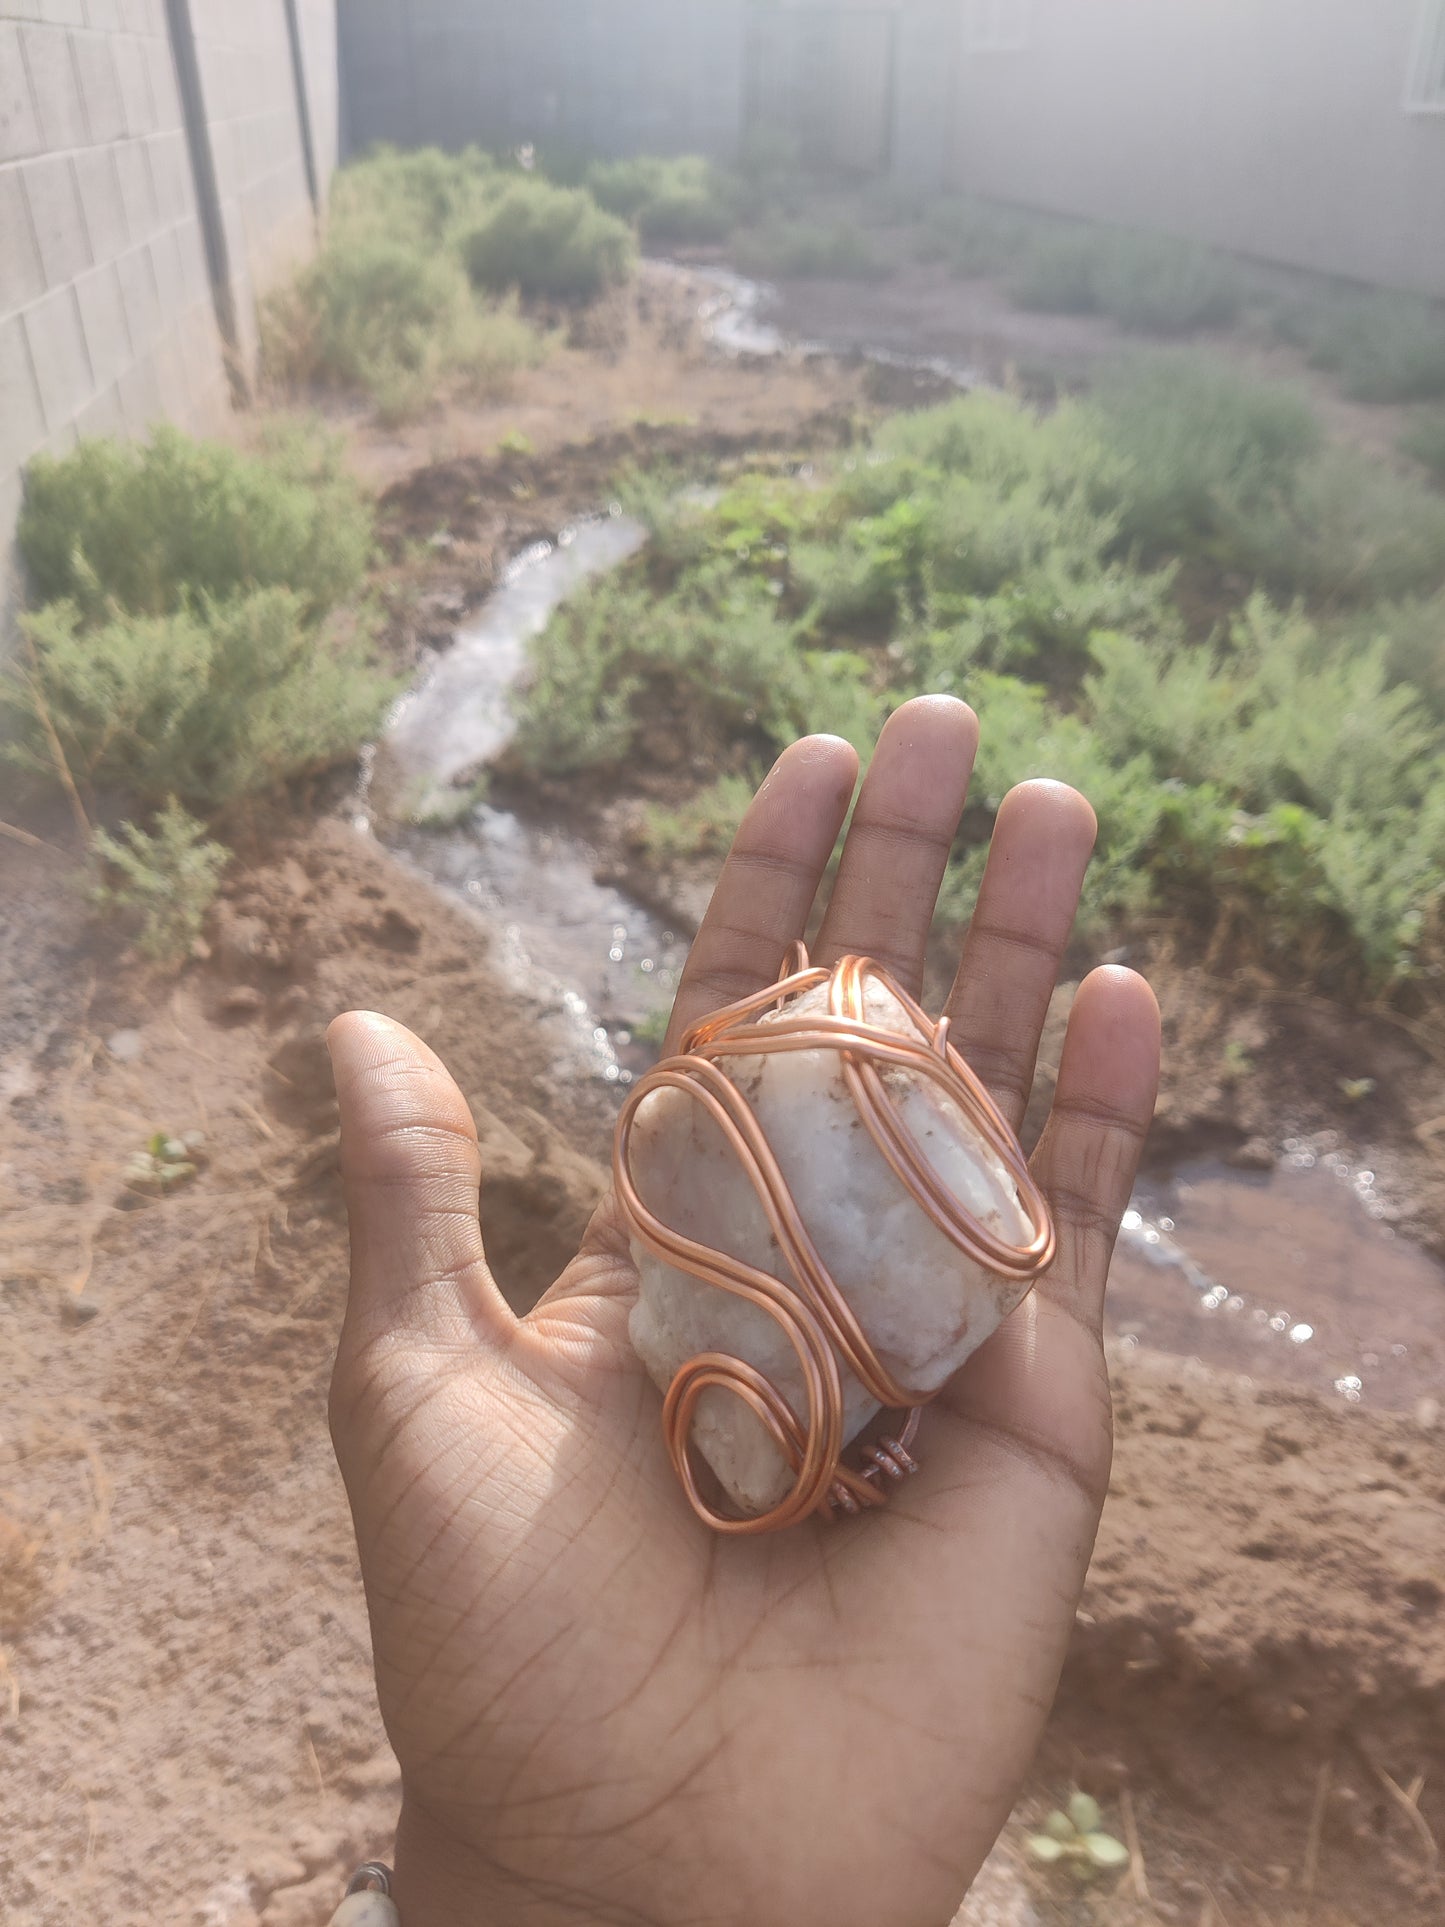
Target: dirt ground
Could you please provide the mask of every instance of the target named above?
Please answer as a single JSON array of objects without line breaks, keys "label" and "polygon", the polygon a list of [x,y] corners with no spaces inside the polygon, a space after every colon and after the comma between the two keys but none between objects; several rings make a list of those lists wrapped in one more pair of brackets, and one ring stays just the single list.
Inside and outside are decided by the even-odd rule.
[{"label": "dirt ground", "polygon": [[[386,1851],[399,1789],[374,1706],[366,1619],[344,1497],[327,1440],[324,1399],[346,1276],[334,1109],[321,1034],[332,1013],[362,1003],[407,1021],[441,1051],[474,1105],[485,1151],[484,1219],[495,1269],[520,1307],[566,1257],[601,1183],[612,1099],[573,1075],[479,924],[446,905],[348,822],[311,807],[238,854],[201,955],[176,977],[148,971],[91,922],[74,884],[73,835],[61,814],[36,804],[24,823],[47,848],[0,840],[0,1335],[0,1920],[30,1927],[94,1918],[117,1927],[320,1927],[354,1861]],[[1395,1416],[1230,1379],[1121,1341],[1114,1350],[1119,1444],[1099,1545],[1047,1744],[1019,1814],[962,1919],[972,1926],[1424,1927],[1445,1917],[1445,1430],[1438,1401]],[[486,590],[504,554],[598,499],[624,452],[830,435],[869,402],[867,373],[826,364],[731,365],[707,359],[679,302],[644,281],[641,311],[621,305],[503,404],[383,436],[352,423],[358,462],[380,489],[391,565],[384,582],[398,656],[420,660]],[[1271,1140],[1284,1114],[1338,1119],[1338,1076],[1378,1079],[1351,1124],[1418,1228],[1445,1250],[1445,1192],[1433,1134],[1445,1084],[1427,1041],[1392,1019],[1292,1001],[1272,985],[1226,986],[1204,961],[1176,959],[1150,938],[1172,1049],[1152,1158]],[[1021,1837],[1075,1783],[1095,1792],[1133,1855],[1123,1876],[1080,1892],[1025,1865]],[[161,1197],[127,1181],[130,1164],[154,1132],[197,1135],[194,1177]],[[513,429],[532,449],[496,452]]]}]

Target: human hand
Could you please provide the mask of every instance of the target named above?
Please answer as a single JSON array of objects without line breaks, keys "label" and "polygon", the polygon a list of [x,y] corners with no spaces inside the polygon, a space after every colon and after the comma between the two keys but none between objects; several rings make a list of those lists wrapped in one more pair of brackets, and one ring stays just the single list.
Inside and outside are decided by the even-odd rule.
[{"label": "human hand", "polygon": [[[395,1884],[404,1927],[506,1927],[570,1921],[763,1927],[938,1927],[949,1920],[1012,1807],[1054,1694],[1108,1481],[1112,1427],[1099,1321],[1110,1254],[1154,1104],[1158,1013],[1144,981],[1124,969],[1099,969],[1078,990],[1035,1172],[1056,1217],[1057,1260],[1027,1299],[926,1410],[918,1475],[862,1520],[722,1541],[694,1517],[666,1456],[658,1395],[630,1348],[626,1321],[637,1283],[614,1201],[601,1205],[578,1256],[531,1314],[518,1322],[488,1275],[478,1217],[479,1157],[466,1101],[430,1051],[390,1020],[353,1012],[332,1027],[352,1244],[352,1284],[331,1397],[333,1435],[353,1510],[370,1611],[381,1709],[404,1776]],[[953,1038],[1016,1127],[1032,1081],[1039,1036],[1094,835],[1093,812],[1063,785],[1031,782],[1005,799],[949,1008]],[[885,727],[857,806],[814,958],[864,952],[917,992],[930,918],[971,770],[978,725],[964,704],[931,697],[904,706]],[[784,752],[745,819],[682,977],[672,1031],[770,981],[805,923],[857,778],[854,753],[837,739],[811,738]]]}]

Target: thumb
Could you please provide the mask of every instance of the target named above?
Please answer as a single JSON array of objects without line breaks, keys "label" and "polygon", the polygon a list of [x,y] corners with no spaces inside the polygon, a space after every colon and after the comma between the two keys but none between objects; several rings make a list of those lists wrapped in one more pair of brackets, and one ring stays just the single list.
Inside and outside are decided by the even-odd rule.
[{"label": "thumb", "polygon": [[463,1094],[435,1054],[400,1024],[378,1014],[353,1011],[333,1021],[328,1034],[341,1120],[341,1158],[351,1238],[351,1281],[337,1374],[362,1353],[381,1348],[468,1349],[504,1342],[516,1323],[486,1266],[479,1217],[481,1163],[474,1122]]}]

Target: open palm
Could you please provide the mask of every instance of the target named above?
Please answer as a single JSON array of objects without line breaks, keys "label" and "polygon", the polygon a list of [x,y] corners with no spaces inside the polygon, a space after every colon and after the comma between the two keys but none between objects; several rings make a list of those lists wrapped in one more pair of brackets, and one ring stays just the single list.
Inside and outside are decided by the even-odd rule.
[{"label": "open palm", "polygon": [[[1111,1463],[1109,1396],[1099,1337],[1105,1274],[1154,1100],[1159,1026],[1151,993],[1131,972],[1106,968],[1079,989],[1035,1171],[1055,1213],[1060,1252],[1048,1276],[924,1414],[920,1471],[879,1514],[760,1538],[719,1540],[692,1515],[663,1447],[659,1396],[631,1352],[626,1325],[637,1280],[615,1205],[602,1204],[577,1258],[529,1317],[516,1320],[488,1275],[478,1219],[479,1156],[465,1099],[426,1047],[387,1019],[353,1013],[332,1027],[353,1245],[352,1288],[332,1392],[333,1430],[353,1509],[373,1628],[380,1703],[404,1776],[396,1891],[405,1927],[566,1921],[809,1927],[936,1927],[950,1919],[1013,1803],[1052,1701]],[[1092,811],[1072,790],[1039,782],[1005,799],[950,1005],[953,1038],[1014,1123],[1023,1115],[1042,1024],[1093,838]],[[886,726],[859,799],[814,957],[868,953],[916,991],[934,902],[972,767],[977,724],[964,704],[933,697],[905,705]],[[857,778],[851,749],[816,737],[784,753],[745,819],[684,973],[672,1030],[770,981],[807,919]]]}]

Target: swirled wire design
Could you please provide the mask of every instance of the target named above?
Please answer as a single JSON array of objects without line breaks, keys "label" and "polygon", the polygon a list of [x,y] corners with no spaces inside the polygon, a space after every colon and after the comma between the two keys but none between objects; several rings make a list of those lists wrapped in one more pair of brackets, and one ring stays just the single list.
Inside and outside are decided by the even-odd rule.
[{"label": "swirled wire design", "polygon": [[[1012,1130],[948,1038],[948,1017],[932,1021],[890,974],[870,959],[848,955],[830,970],[811,966],[800,942],[789,950],[779,982],[702,1020],[683,1035],[680,1053],[663,1060],[635,1087],[620,1117],[613,1149],[617,1194],[637,1238],[665,1263],[762,1308],[779,1323],[798,1358],[807,1408],[801,1419],[765,1376],[744,1360],[720,1353],[704,1353],[680,1367],[664,1399],[663,1428],[673,1465],[695,1512],[721,1534],[780,1531],[816,1512],[827,1520],[885,1502],[888,1485],[918,1468],[910,1452],[923,1405],[936,1395],[904,1388],[887,1372],[821,1258],[756,1115],[725,1067],[729,1058],[824,1048],[838,1053],[846,1089],[881,1154],[928,1218],[956,1248],[997,1275],[1031,1282],[1053,1259],[1054,1233],[1050,1215]],[[716,1123],[746,1172],[778,1242],[790,1280],[785,1282],[695,1240],[658,1219],[641,1196],[631,1170],[632,1133],[640,1108],[653,1093],[679,1089]],[[955,1102],[1012,1177],[1033,1236],[1021,1247],[997,1236],[968,1211],[938,1176],[889,1096],[882,1073],[893,1067],[927,1080]],[[795,1483],[778,1505],[758,1516],[739,1517],[719,1512],[700,1492],[689,1436],[698,1399],[713,1386],[740,1398],[763,1423],[792,1469]],[[844,1466],[842,1369],[850,1370],[880,1407],[907,1414],[896,1435],[861,1449],[859,1467]],[[868,981],[881,983],[905,1010],[915,1034],[900,1034],[865,1021]],[[828,984],[827,1011],[789,1015],[788,1003],[819,985]]]}]

